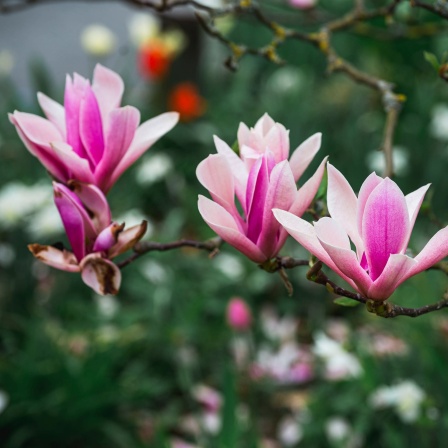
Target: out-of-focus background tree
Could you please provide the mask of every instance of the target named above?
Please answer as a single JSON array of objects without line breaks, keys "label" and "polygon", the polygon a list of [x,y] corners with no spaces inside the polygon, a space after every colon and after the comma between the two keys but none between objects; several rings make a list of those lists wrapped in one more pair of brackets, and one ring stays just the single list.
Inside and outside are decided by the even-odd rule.
[{"label": "out-of-focus background tree", "polygon": [[[165,242],[187,237],[202,240],[213,236],[196,209],[197,194],[204,193],[195,176],[196,165],[214,150],[213,134],[233,145],[240,121],[252,126],[266,112],[289,129],[292,149],[314,132],[323,132],[323,146],[309,173],[326,154],[357,190],[370,171],[384,172],[384,155],[380,152],[386,115],[379,94],[342,73],[326,74],[326,56],[307,42],[287,40],[277,52],[287,64],[279,65],[258,56],[244,56],[234,74],[223,66],[230,49],[203,31],[190,8],[178,8],[160,17],[149,8],[137,10],[125,4],[55,2],[0,16],[0,445],[5,448],[174,447],[401,447],[411,443],[423,447],[443,447],[448,429],[448,320],[443,311],[415,319],[380,319],[361,308],[338,307],[326,289],[305,280],[306,267],[288,272],[295,291],[290,298],[279,276],[265,273],[226,244],[215,258],[191,249],[162,253],[151,252],[124,269],[123,287],[117,297],[95,297],[78,276],[53,270],[34,260],[26,247],[29,242],[52,244],[65,238],[52,198],[51,182],[38,161],[27,152],[6,115],[15,109],[40,114],[34,92],[41,91],[62,103],[65,73],[78,72],[89,79],[97,61],[120,73],[126,84],[124,103],[140,108],[143,121],[166,110],[179,110],[182,122],[154,146],[116,185],[109,195],[115,219],[133,225],[143,218],[149,221],[148,239]],[[393,138],[394,178],[406,194],[429,182],[433,183],[411,243],[417,251],[447,218],[448,188],[448,87],[428,61],[436,57],[442,65],[448,45],[446,19],[401,0],[390,17],[365,21],[334,36],[336,52],[363,71],[396,84],[395,92],[406,96]],[[283,0],[260,2],[265,15],[292,29],[310,32],[353,9],[352,0],[322,0],[304,10]],[[405,306],[421,306],[441,298],[446,282],[441,272],[424,272],[400,287],[391,300]],[[252,18],[228,15],[215,23],[220,36],[261,49],[271,37],[268,29]],[[227,304],[235,295],[244,298],[253,316],[248,328],[233,330],[226,319]],[[290,240],[281,254],[306,258],[306,252]],[[370,9],[388,6],[392,1],[365,1]]]}]

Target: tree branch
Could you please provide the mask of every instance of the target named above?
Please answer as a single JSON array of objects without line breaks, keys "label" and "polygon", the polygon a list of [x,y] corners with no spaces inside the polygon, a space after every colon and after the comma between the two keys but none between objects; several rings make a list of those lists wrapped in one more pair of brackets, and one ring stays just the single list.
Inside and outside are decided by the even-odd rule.
[{"label": "tree branch", "polygon": [[118,263],[117,266],[121,269],[128,265],[148,252],[157,251],[161,252],[186,247],[194,248],[200,250],[204,250],[210,252],[210,257],[213,257],[219,250],[223,243],[223,241],[219,236],[214,238],[210,239],[203,242],[199,241],[184,239],[167,243],[163,243],[148,241],[149,242],[144,241],[136,244],[133,249],[134,253],[126,259]]}]

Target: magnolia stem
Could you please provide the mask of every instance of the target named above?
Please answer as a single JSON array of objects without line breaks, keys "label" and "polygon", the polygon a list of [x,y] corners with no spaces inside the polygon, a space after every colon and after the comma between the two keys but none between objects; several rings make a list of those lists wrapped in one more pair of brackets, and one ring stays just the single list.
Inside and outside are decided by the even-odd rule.
[{"label": "magnolia stem", "polygon": [[166,243],[162,243],[150,241],[144,241],[136,244],[133,249],[134,253],[126,259],[117,264],[118,268],[123,268],[142,256],[147,253],[153,251],[157,251],[161,252],[186,247],[194,248],[200,250],[204,250],[210,252],[210,257],[212,257],[216,254],[223,243],[223,239],[216,237],[202,242],[193,240],[183,239],[177,241]]}]

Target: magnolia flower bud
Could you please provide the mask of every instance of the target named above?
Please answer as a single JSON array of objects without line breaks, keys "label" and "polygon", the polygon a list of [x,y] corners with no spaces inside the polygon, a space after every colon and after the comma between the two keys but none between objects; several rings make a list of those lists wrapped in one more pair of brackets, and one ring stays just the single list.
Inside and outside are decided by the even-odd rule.
[{"label": "magnolia flower bud", "polygon": [[232,329],[237,330],[246,330],[250,327],[252,320],[252,316],[251,311],[247,303],[243,299],[238,297],[234,297],[229,301],[227,308],[227,320],[228,324]]}]

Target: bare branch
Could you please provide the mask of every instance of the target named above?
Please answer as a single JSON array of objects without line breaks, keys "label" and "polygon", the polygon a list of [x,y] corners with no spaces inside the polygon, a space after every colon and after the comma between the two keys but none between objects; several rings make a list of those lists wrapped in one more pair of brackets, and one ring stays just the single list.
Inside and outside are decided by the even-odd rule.
[{"label": "bare branch", "polygon": [[203,242],[199,241],[183,239],[177,241],[166,243],[162,243],[150,241],[146,242],[147,241],[139,242],[133,247],[134,253],[126,259],[117,264],[118,268],[123,268],[142,256],[148,252],[157,251],[161,252],[186,247],[194,248],[200,250],[204,250],[210,252],[211,257],[216,254],[223,243],[222,239],[218,237],[213,238]]}]

